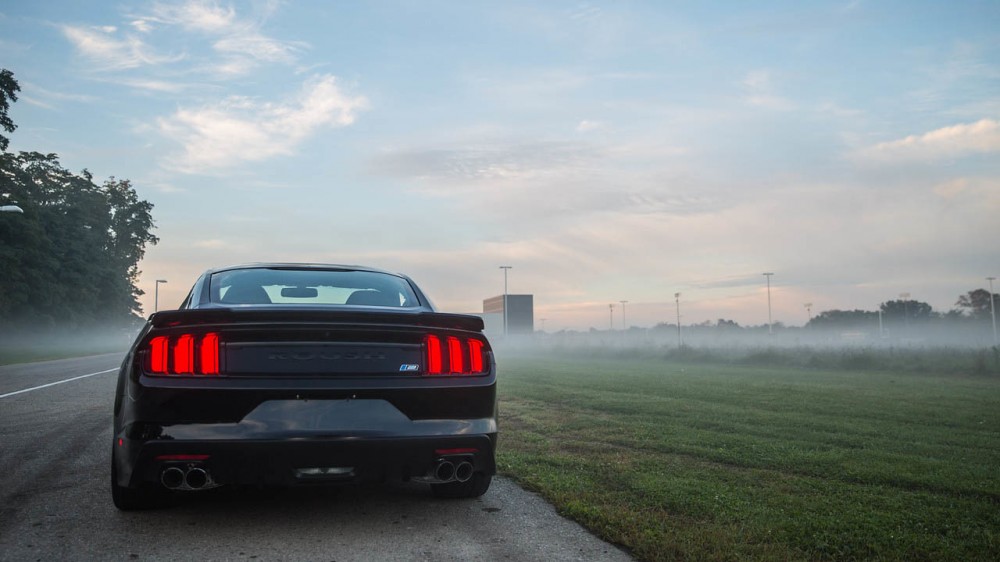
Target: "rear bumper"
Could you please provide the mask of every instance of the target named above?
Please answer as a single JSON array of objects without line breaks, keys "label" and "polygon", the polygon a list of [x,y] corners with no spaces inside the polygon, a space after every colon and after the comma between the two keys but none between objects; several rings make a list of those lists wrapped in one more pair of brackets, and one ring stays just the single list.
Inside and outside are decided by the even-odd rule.
[{"label": "rear bumper", "polygon": [[290,485],[327,480],[404,480],[430,477],[436,464],[445,458],[470,462],[476,471],[491,475],[496,473],[494,456],[497,427],[495,418],[427,420],[411,420],[385,400],[273,400],[264,402],[237,423],[181,423],[159,424],[138,422],[126,425],[115,437],[114,456],[120,486],[136,487],[143,483],[159,483],[164,470],[173,466],[188,468],[196,466],[210,473],[212,481],[217,484]]},{"label": "rear bumper", "polygon": [[[119,486],[135,487],[143,483],[159,483],[164,470],[173,466],[185,468],[196,466],[205,470],[216,484],[275,485],[291,485],[339,481],[403,480],[432,477],[434,465],[443,458],[454,461],[463,460],[472,463],[475,471],[490,475],[495,474],[494,447],[496,434],[453,437],[293,439],[278,441],[157,441],[142,443],[123,443],[120,447],[126,454],[119,456]],[[329,475],[308,474],[310,469],[337,470]],[[126,449],[137,449],[134,460],[128,462]],[[176,460],[176,456],[184,456],[187,460]]]}]

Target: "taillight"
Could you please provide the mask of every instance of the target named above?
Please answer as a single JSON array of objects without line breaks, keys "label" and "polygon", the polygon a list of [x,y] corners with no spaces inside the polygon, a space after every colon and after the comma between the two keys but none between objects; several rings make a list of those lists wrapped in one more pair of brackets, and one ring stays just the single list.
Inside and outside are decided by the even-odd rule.
[{"label": "taillight", "polygon": [[442,358],[440,338],[432,335],[428,335],[425,340],[426,344],[427,359],[426,368],[428,374],[441,374],[443,358]]},{"label": "taillight", "polygon": [[425,373],[431,375],[470,375],[481,374],[485,372],[484,349],[484,342],[474,338],[461,338],[453,336],[441,337],[434,335],[426,335],[425,340]]},{"label": "taillight", "polygon": [[219,336],[215,332],[201,335],[189,334],[183,334],[176,336],[157,336],[151,339],[149,344],[147,369],[150,373],[165,375],[216,375],[220,374],[219,357]]},{"label": "taillight", "polygon": [[449,355],[449,372],[452,374],[460,374],[464,372],[462,346],[458,338],[454,337],[448,337],[447,339]]}]

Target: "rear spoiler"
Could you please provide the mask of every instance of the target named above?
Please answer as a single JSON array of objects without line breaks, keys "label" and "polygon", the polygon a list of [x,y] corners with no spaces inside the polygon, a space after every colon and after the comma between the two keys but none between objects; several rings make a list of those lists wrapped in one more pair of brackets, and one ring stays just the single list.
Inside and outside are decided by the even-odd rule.
[{"label": "rear spoiler", "polygon": [[242,323],[330,323],[411,326],[466,330],[482,332],[484,328],[483,318],[471,315],[433,312],[418,309],[382,310],[357,307],[320,308],[308,307],[259,307],[250,306],[235,308],[186,309],[156,312],[148,320],[156,329],[184,325]]}]

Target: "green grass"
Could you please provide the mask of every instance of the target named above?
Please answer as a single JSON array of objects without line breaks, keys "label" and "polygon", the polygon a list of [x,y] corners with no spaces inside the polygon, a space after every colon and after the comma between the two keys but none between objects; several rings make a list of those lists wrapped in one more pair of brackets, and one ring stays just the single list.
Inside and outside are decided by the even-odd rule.
[{"label": "green grass", "polygon": [[560,511],[645,560],[786,560],[793,559],[1000,560],[1000,381],[997,377],[885,373],[669,362],[657,359],[500,357],[501,441],[498,458],[501,471],[553,502]]}]

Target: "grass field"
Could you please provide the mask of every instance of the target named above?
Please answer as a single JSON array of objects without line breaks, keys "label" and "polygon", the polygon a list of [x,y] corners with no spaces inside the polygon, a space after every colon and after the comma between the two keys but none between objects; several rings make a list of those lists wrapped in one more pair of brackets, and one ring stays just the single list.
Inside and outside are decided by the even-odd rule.
[{"label": "grass field", "polygon": [[918,374],[684,363],[652,358],[562,358],[550,356],[500,357],[501,441],[498,460],[501,471],[550,500],[563,513],[644,560],[783,560],[806,559],[957,560],[1000,560],[1000,377],[947,374]]}]

